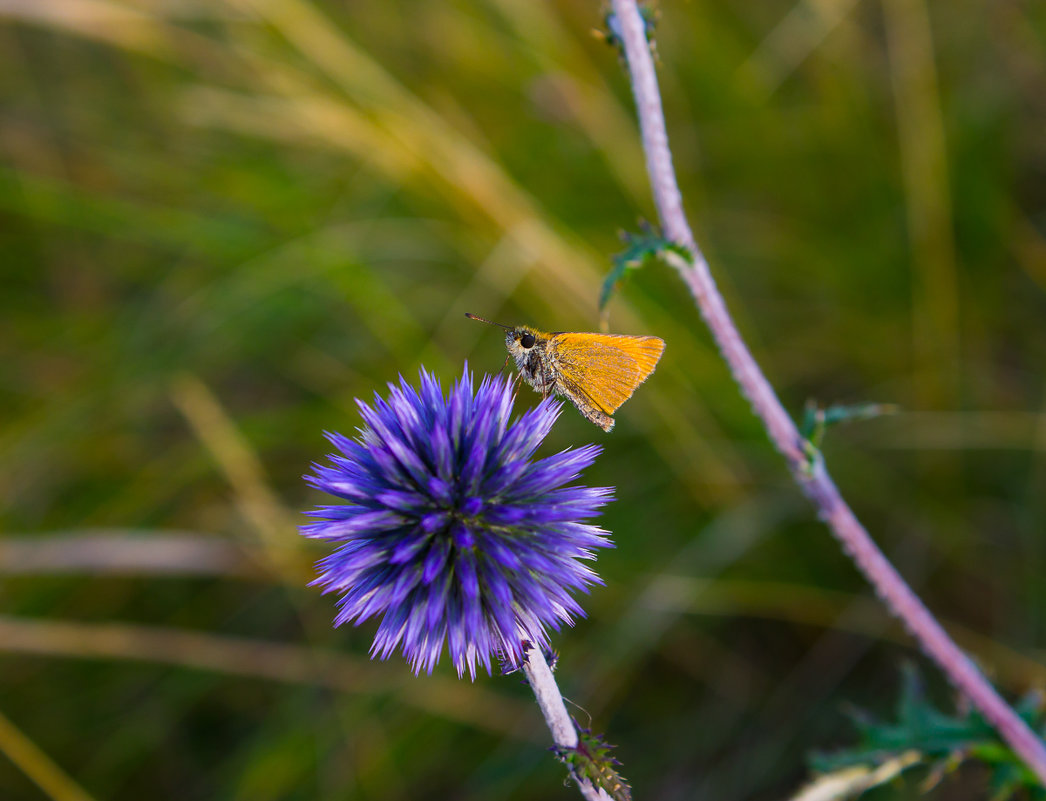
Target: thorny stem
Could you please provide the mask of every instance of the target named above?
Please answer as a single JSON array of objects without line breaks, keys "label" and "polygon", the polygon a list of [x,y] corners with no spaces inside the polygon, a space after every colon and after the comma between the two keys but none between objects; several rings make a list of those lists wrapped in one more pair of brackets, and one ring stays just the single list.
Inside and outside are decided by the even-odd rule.
[{"label": "thorny stem", "polygon": [[[531,646],[526,653],[522,667],[557,747],[561,749],[574,749],[578,743],[578,735],[573,721],[569,715],[551,670],[543,656],[540,647]],[[573,775],[583,797],[588,801],[609,801],[609,796],[600,788],[596,788],[589,780]]]},{"label": "thorny stem", "polygon": [[654,197],[666,238],[687,247],[693,259],[674,258],[674,265],[693,294],[696,303],[739,387],[766,428],[771,440],[785,458],[791,473],[842,547],[871,584],[878,595],[955,686],[976,707],[1046,786],[1046,746],[1006,703],[963,651],[957,646],[876,545],[841,496],[820,459],[810,463],[803,450],[799,432],[744,343],[729,314],[687,222],[673,168],[656,75],[639,10],[634,0],[611,0],[620,23]]}]

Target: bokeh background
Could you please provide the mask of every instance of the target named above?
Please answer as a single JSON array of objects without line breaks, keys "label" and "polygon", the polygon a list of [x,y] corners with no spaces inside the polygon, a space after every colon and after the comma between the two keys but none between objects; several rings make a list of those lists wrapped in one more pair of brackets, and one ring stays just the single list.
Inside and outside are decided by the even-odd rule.
[{"label": "bokeh background", "polygon": [[[463,311],[555,330],[595,330],[599,287],[623,230],[654,218],[626,80],[616,50],[592,34],[604,13],[596,1],[4,0],[0,4],[0,714],[0,795],[5,799],[375,799],[557,799],[578,797],[551,756],[540,714],[516,676],[458,682],[450,665],[416,679],[401,660],[367,661],[374,626],[332,631],[333,601],[306,587],[319,552],[295,533],[303,510],[319,501],[300,478],[328,449],[322,430],[354,431],[355,402],[424,364],[449,382],[464,366],[494,373],[505,356],[499,332],[463,319]],[[1046,4],[1016,0],[812,0],[735,3],[662,2],[656,49],[675,161],[691,220],[738,323],[787,407],[798,417],[805,401],[900,403],[901,415],[835,428],[825,442],[829,469],[885,551],[1010,698],[1046,682],[1046,538]],[[626,282],[609,307],[611,330],[663,336],[667,354],[607,436],[568,409],[546,444],[547,452],[595,440],[607,449],[585,480],[618,488],[603,521],[618,543],[596,566],[607,583],[585,600],[589,618],[557,636],[560,683],[578,718],[613,741],[638,799],[779,799],[806,779],[805,754],[853,742],[848,704],[890,715],[904,659],[920,659],[802,500],[716,354],[689,297],[668,267],[648,267]],[[966,768],[938,789],[938,798],[984,798],[984,775]],[[915,798],[913,783],[880,789],[874,798]],[[948,707],[951,694],[924,664],[934,699]],[[41,791],[11,759],[48,783]]]}]

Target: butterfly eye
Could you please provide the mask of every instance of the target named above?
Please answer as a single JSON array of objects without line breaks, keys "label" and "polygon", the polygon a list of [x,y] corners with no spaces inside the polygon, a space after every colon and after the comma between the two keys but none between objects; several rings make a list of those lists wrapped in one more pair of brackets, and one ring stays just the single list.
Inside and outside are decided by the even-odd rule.
[{"label": "butterfly eye", "polygon": [[529,349],[534,346],[535,342],[535,336],[528,332],[522,334],[520,338],[520,342],[521,346],[525,349]]}]

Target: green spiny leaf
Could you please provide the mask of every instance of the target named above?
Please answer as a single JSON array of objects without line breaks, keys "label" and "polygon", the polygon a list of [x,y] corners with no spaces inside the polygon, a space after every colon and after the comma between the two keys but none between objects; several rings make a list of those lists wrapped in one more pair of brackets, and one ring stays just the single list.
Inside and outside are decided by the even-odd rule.
[{"label": "green spiny leaf", "polygon": [[604,789],[615,801],[631,801],[631,787],[617,769],[620,764],[610,753],[614,747],[605,742],[601,736],[592,734],[590,730],[579,727],[575,720],[575,727],[578,733],[578,744],[570,749],[557,749],[557,756],[570,767],[572,774],[580,780],[588,780],[593,786]]},{"label": "green spiny leaf", "polygon": [[612,257],[613,266],[603,283],[600,294],[599,303],[600,311],[604,310],[612,295],[617,284],[633,271],[640,269],[666,252],[673,252],[689,261],[690,255],[686,248],[668,240],[649,223],[640,222],[641,233],[633,234],[622,231],[620,236],[626,245],[625,249]]},{"label": "green spiny leaf", "polygon": [[[917,752],[921,761],[938,777],[953,770],[962,762],[975,760],[989,767],[992,777],[993,801],[1003,801],[1024,790],[1029,798],[1046,801],[1046,793],[1034,775],[999,737],[993,728],[975,710],[964,710],[950,714],[936,707],[926,696],[921,678],[914,666],[906,665],[903,670],[901,691],[894,723],[882,722],[863,710],[853,710],[850,714],[858,731],[860,741],[857,745],[830,755],[820,753],[811,755],[810,764],[815,771],[828,773],[849,767],[881,765],[906,753]],[[1033,694],[1022,699],[1018,707],[1019,714],[1034,728],[1041,731],[1046,721],[1046,706],[1041,695]]]},{"label": "green spiny leaf", "polygon": [[810,469],[819,458],[824,435],[828,427],[853,420],[865,420],[880,416],[897,413],[899,407],[893,404],[867,403],[851,405],[836,405],[822,407],[812,400],[806,404],[800,430],[804,451],[807,458],[807,465]]}]

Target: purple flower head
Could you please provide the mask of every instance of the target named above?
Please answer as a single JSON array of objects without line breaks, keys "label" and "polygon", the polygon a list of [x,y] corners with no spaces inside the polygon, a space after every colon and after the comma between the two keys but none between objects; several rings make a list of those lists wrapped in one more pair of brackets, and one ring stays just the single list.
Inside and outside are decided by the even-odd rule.
[{"label": "purple flower head", "polygon": [[326,434],[340,453],[329,456],[332,466],[315,465],[307,481],[340,501],[308,513],[320,520],[301,527],[304,536],[331,541],[338,547],[318,563],[321,574],[314,583],[341,594],[335,625],[382,616],[370,653],[385,659],[399,646],[415,672],[431,672],[446,644],[460,677],[466,668],[474,679],[477,660],[490,672],[492,655],[520,664],[526,643],[548,647],[547,630],[584,613],[572,595],[601,580],[581,561],[594,558],[593,548],[611,547],[606,532],[588,522],[611,497],[611,489],[568,486],[602,449],[593,444],[536,460],[531,457],[559,415],[562,405],[548,399],[510,423],[513,395],[508,379],[485,377],[476,391],[467,369],[445,398],[439,381],[423,369],[418,390],[401,378],[400,386],[390,385],[387,400],[376,395],[372,407],[358,401],[365,424],[355,441],[338,434]]}]

